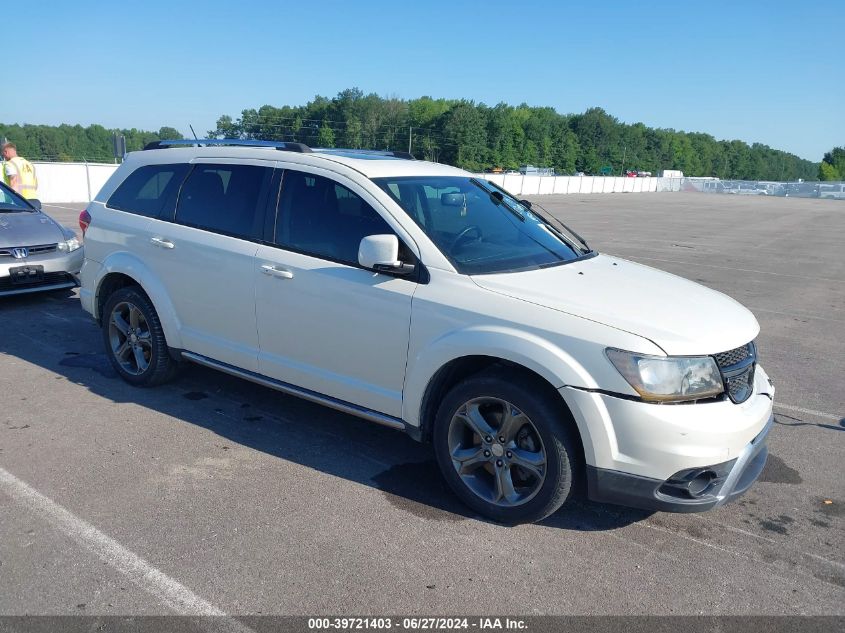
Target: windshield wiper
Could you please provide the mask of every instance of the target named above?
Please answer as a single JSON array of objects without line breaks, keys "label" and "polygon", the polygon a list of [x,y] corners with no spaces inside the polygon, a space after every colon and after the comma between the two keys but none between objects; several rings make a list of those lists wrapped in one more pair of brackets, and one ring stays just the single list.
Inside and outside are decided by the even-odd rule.
[{"label": "windshield wiper", "polygon": [[[579,234],[560,220],[556,218],[541,205],[538,203],[533,203],[531,209],[536,214],[547,224],[552,225],[554,221],[559,224],[582,244],[586,248],[588,253],[593,251],[592,250],[587,243]],[[534,206],[539,207],[544,212],[541,214],[534,211]]]},{"label": "windshield wiper", "polygon": [[505,200],[505,196],[499,191],[491,190],[483,185],[482,182],[475,179],[470,179],[471,182],[489,194],[492,201],[498,206],[502,205],[518,219],[522,222],[525,222],[526,218],[525,214],[515,208]]},{"label": "windshield wiper", "polygon": [[[593,253],[593,251],[581,236],[561,221],[556,218],[546,210],[543,206],[538,203],[528,203],[528,210],[539,218],[548,226],[559,234],[560,232],[555,226],[555,222],[561,226],[581,243],[587,250],[585,254]],[[496,199],[503,200],[505,196],[516,201],[521,206],[526,207],[523,204],[504,189],[492,181],[486,181],[496,192],[490,192],[491,197],[495,197]],[[487,191],[491,191],[485,187],[478,180],[471,179],[477,184]],[[533,208],[536,204],[544,213],[536,212]],[[570,241],[567,237],[564,241]]]}]

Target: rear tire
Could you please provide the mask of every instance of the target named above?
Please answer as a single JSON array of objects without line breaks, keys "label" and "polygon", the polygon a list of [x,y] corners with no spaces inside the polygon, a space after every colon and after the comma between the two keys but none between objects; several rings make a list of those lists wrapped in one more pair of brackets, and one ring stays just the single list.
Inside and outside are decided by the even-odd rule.
[{"label": "rear tire", "polygon": [[159,318],[151,302],[144,292],[135,285],[119,289],[110,295],[104,307],[102,322],[102,333],[107,355],[113,367],[125,381],[135,386],[146,387],[158,385],[171,380],[177,371],[177,364],[171,357]]},{"label": "rear tire", "polygon": [[553,513],[569,499],[575,489],[575,480],[582,470],[579,446],[566,411],[547,386],[522,375],[499,369],[474,376],[454,387],[443,400],[436,415],[433,438],[435,454],[443,476],[454,492],[469,506],[480,514],[497,522],[512,524],[538,521]]}]

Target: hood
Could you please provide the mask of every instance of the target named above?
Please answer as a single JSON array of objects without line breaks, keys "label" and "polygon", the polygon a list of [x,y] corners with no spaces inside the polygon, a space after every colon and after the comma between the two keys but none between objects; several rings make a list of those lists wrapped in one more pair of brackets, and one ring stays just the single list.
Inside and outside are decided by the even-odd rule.
[{"label": "hood", "polygon": [[670,355],[691,355],[712,354],[730,350],[752,341],[759,332],[759,325],[750,311],[728,296],[677,276],[625,260],[605,255],[599,255],[579,262],[533,271],[473,276],[474,283],[485,289],[597,322],[649,339]]},{"label": "hood", "polygon": [[0,248],[54,244],[67,239],[65,230],[47,215],[40,212],[33,213],[27,212],[20,212],[4,213],[0,212]]}]

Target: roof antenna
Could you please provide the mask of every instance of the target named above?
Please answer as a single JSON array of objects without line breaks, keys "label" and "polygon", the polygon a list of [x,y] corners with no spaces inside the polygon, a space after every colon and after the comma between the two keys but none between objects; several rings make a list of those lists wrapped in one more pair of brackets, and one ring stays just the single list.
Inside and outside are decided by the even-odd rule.
[{"label": "roof antenna", "polygon": [[198,141],[199,140],[191,124],[189,124],[189,127],[195,139],[196,140]]}]

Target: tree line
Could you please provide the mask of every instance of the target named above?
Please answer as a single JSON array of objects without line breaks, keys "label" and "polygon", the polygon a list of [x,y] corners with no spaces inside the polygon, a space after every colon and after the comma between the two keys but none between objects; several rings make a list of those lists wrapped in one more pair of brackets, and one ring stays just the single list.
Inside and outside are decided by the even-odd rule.
[{"label": "tree line", "polygon": [[739,140],[721,141],[707,134],[651,128],[641,123],[625,124],[598,107],[579,114],[562,115],[549,107],[512,106],[502,103],[492,106],[465,100],[434,99],[430,97],[406,100],[363,93],[359,88],[343,90],[334,99],[318,96],[304,106],[268,106],[243,110],[239,118],[222,115],[208,135],[218,138],[260,139],[301,142],[314,147],[338,147],[411,151],[416,157],[451,164],[474,171],[496,168],[515,169],[524,164],[554,168],[559,174],[583,173],[598,174],[603,170],[618,174],[629,169],[656,173],[664,169],[681,169],[686,175],[755,180],[818,179],[819,164],[756,142],[751,145]]},{"label": "tree line", "polygon": [[827,181],[845,181],[845,147],[835,147],[829,152],[825,153],[822,161],[819,166],[818,176],[820,180]]},{"label": "tree line", "polygon": [[[220,116],[209,137],[293,141],[313,146],[410,151],[418,158],[452,164],[475,172],[494,168],[515,169],[524,164],[554,168],[557,173],[620,174],[628,170],[658,172],[665,169],[682,170],[686,175],[753,180],[814,180],[840,173],[838,148],[826,155],[821,165],[759,143],[750,144],[737,140],[717,140],[709,134],[652,128],[641,123],[625,124],[598,107],[579,114],[560,114],[550,107],[513,106],[503,103],[491,106],[466,100],[435,99],[427,96],[409,100],[363,93],[359,88],[350,88],[330,99],[319,95],[305,105],[264,106],[242,111],[240,117]],[[175,128],[163,127],[157,132],[134,129],[112,130],[99,125],[0,125],[0,136],[15,142],[21,155],[36,160],[66,160],[113,161],[112,134],[116,131],[126,137],[127,151],[139,150],[148,142],[165,138],[183,138]]]},{"label": "tree line", "polygon": [[19,154],[30,160],[109,162],[114,162],[113,133],[125,136],[127,151],[141,150],[146,143],[156,140],[182,138],[181,134],[173,127],[163,127],[157,132],[146,131],[135,129],[108,129],[100,125],[92,125],[85,127],[65,124],[57,126],[39,125],[8,125],[0,123],[0,137],[15,143]]}]

